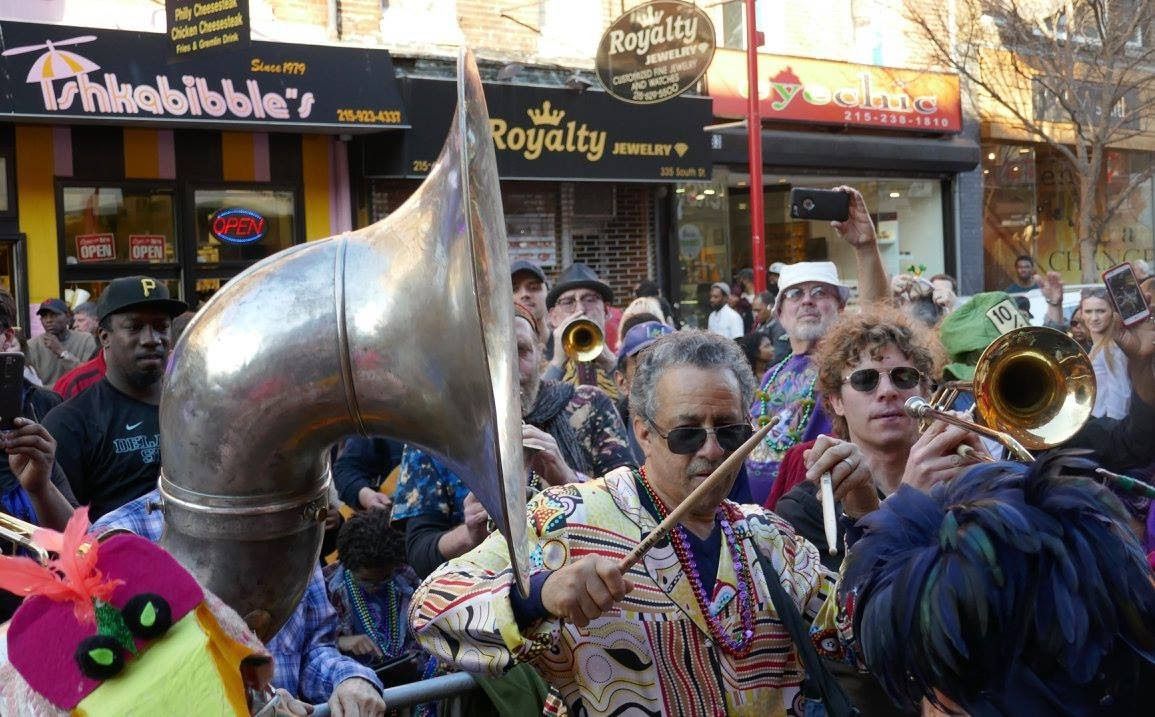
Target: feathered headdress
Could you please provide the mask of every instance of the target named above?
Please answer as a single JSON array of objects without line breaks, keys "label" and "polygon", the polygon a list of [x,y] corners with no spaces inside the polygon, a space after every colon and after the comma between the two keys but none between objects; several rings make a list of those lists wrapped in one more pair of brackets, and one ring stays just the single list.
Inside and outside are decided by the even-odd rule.
[{"label": "feathered headdress", "polygon": [[[133,534],[117,534],[102,541],[90,534],[86,508],[76,509],[63,534],[45,530],[36,531],[33,542],[57,555],[44,565],[27,558],[0,559],[0,587],[25,598],[6,628],[7,660],[32,693],[60,710],[88,714],[124,714],[124,705],[135,705],[139,713],[175,713],[180,699],[191,699],[192,686],[224,705],[222,709],[203,707],[200,712],[227,714],[247,713],[238,664],[251,651],[225,634],[205,601],[205,593],[190,574],[158,546]],[[14,678],[6,674],[0,693],[13,689]],[[167,706],[156,712],[157,701]]]},{"label": "feathered headdress", "polygon": [[944,709],[948,700],[971,714],[1097,714],[1107,705],[1119,706],[1137,692],[1136,674],[1155,665],[1155,584],[1136,536],[1128,529],[1124,508],[1110,491],[1084,476],[1095,466],[1088,461],[1061,453],[1029,465],[1002,463],[980,466],[926,493],[904,486],[861,522],[865,535],[853,545],[843,577],[842,590],[854,593],[854,628],[870,670],[895,702],[913,708],[925,697]]}]

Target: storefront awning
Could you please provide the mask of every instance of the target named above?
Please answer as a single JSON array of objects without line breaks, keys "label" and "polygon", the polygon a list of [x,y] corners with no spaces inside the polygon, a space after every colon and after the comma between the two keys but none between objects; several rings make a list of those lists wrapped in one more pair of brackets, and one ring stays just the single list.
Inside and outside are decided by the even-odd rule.
[{"label": "storefront awning", "polygon": [[356,133],[408,126],[390,55],[386,50],[333,46],[253,42],[242,48],[215,51],[170,64],[170,39],[164,34],[0,21],[2,88],[0,95],[0,118],[26,121],[144,123],[154,126],[249,127],[262,130]]},{"label": "storefront awning", "polygon": [[[623,102],[601,91],[503,84],[485,84],[485,93],[493,132],[499,176],[504,179],[647,182],[699,181],[710,177],[710,153],[703,127],[711,122],[711,103],[708,98],[683,96],[659,105],[634,105]],[[365,176],[384,178],[425,176],[436,159],[450,129],[456,98],[455,84],[447,79],[401,78],[400,83],[404,102],[409,111],[412,128],[405,132],[366,137],[363,144]]]},{"label": "storefront awning", "polygon": [[[830,170],[899,171],[903,172],[954,173],[974,170],[981,159],[981,149],[976,141],[956,136],[942,139],[899,136],[846,135],[818,132],[800,132],[781,130],[762,130],[764,164],[777,168],[812,168]],[[747,136],[744,128],[727,128],[718,131],[712,155],[715,162],[721,164],[747,164]]]}]

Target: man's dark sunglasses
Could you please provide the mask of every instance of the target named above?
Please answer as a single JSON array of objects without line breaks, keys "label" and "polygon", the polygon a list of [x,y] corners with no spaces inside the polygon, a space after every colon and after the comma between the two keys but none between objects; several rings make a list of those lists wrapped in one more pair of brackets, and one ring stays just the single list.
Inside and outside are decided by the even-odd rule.
[{"label": "man's dark sunglasses", "polygon": [[656,431],[667,443],[669,449],[673,454],[694,454],[704,445],[709,434],[714,434],[719,446],[727,452],[731,452],[740,447],[753,434],[753,430],[749,424],[742,423],[722,426],[714,428],[698,427],[680,427],[672,429],[666,434],[662,434],[660,430],[653,421],[649,421]]},{"label": "man's dark sunglasses", "polygon": [[[843,381],[859,392],[868,393],[874,391],[879,384],[881,372],[873,368],[856,370]],[[922,379],[922,374],[916,369],[912,367],[895,367],[885,372],[889,374],[892,385],[896,388],[902,390],[908,390],[917,387]]]}]

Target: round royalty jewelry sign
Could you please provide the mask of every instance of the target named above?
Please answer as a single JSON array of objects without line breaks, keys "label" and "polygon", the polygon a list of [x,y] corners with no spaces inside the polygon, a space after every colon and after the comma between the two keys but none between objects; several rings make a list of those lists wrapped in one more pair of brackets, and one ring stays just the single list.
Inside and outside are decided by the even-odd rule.
[{"label": "round royalty jewelry sign", "polygon": [[616,19],[607,30],[600,41],[596,59],[596,67],[600,79],[607,92],[623,101],[636,104],[656,104],[676,97],[692,87],[708,68],[715,50],[715,35],[713,26],[707,15],[695,5],[677,0],[656,0],[633,9]]}]

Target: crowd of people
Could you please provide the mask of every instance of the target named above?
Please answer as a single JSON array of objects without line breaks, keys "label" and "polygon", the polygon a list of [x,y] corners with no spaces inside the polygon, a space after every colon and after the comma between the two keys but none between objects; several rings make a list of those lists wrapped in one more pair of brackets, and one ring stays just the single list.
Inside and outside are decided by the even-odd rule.
[{"label": "crowd of people", "polygon": [[[650,281],[619,312],[611,287],[583,263],[566,267],[552,284],[543,268],[521,260],[510,265],[530,544],[529,593],[516,588],[506,542],[470,485],[435,454],[382,436],[347,438],[335,453],[328,539],[298,607],[266,647],[263,685],[282,698],[285,712],[305,714],[304,705],[328,702],[335,715],[385,715],[382,688],[468,670],[483,688],[466,710],[483,714],[851,715],[932,714],[1135,714],[1144,676],[1155,675],[1155,516],[1149,498],[1101,480],[1097,468],[1147,480],[1155,463],[1155,323],[1124,327],[1103,290],[1085,290],[1072,317],[1063,314],[1063,283],[1020,256],[1017,285],[961,300],[952,276],[887,275],[862,195],[849,187],[851,216],[832,226],[856,257],[857,301],[832,262],[773,263],[760,294],[749,269],[710,288],[708,330],[680,329],[671,306]],[[90,517],[93,535],[120,530],[157,542],[165,528],[157,485],[162,447],[158,413],[165,363],[188,308],[148,276],[113,281],[95,303],[73,308],[54,298],[38,308],[45,334],[24,343],[11,296],[0,302],[4,349],[26,356],[22,416],[0,440],[10,459],[0,466],[0,511],[58,532]],[[1090,355],[1098,388],[1092,418],[1059,448],[1026,465],[1004,462],[1003,447],[944,420],[922,426],[903,409],[911,397],[928,398],[942,380],[972,378],[980,352],[999,337],[1031,322],[1014,294],[1035,288],[1047,301],[1045,324],[1071,335]],[[709,493],[634,566],[622,561],[760,426],[773,425],[732,478]],[[567,353],[561,333],[575,318],[593,322],[602,337],[599,354],[588,361]],[[0,713],[28,693],[0,686]],[[0,621],[12,616],[20,597],[2,593]],[[836,504],[824,507],[819,485],[828,474]],[[1146,276],[1141,289],[1153,304],[1155,280]],[[965,416],[971,399],[961,395],[954,407]],[[837,516],[832,542],[825,517]]]}]

